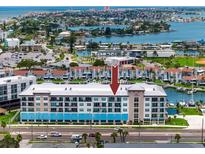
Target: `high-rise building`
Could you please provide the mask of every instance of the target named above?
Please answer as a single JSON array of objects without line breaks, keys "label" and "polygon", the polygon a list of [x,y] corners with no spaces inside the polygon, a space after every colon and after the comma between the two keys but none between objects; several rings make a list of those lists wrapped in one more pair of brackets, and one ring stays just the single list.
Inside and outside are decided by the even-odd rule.
[{"label": "high-rise building", "polygon": [[166,116],[166,94],[162,87],[155,85],[151,85],[143,83],[139,83],[130,85],[120,85],[116,95],[113,95],[110,85],[98,84],[99,83],[81,84],[58,84],[47,83],[43,84],[38,84],[32,85],[27,89],[20,94],[21,100],[21,121],[24,122],[30,121],[37,122],[67,122],[89,124],[92,120],[92,123],[99,124],[103,124],[108,123],[112,124],[123,123],[144,122],[149,123],[164,123]]}]

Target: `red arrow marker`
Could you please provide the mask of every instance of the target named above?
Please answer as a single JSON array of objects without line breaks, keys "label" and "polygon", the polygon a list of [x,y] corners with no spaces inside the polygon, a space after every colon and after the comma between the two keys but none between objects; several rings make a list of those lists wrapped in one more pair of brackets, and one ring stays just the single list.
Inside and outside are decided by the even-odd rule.
[{"label": "red arrow marker", "polygon": [[115,95],[119,87],[118,78],[118,65],[114,66],[112,66],[112,75],[111,82],[110,86],[114,95]]}]

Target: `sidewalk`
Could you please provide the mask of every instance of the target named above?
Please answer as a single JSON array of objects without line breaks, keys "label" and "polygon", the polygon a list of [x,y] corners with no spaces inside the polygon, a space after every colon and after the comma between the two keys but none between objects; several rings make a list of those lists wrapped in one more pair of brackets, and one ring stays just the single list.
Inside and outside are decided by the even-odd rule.
[{"label": "sidewalk", "polygon": [[[186,129],[202,129],[202,123],[203,117],[205,119],[205,115],[201,116],[195,115],[191,116],[185,116],[184,119],[186,119],[188,121],[189,125]],[[205,120],[204,121],[204,130],[205,128]]]}]

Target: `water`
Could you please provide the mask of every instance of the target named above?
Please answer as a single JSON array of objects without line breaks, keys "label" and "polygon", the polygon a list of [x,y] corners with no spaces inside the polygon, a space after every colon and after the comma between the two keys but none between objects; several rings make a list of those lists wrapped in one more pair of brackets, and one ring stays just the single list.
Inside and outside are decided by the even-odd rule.
[{"label": "water", "polygon": [[98,28],[101,29],[106,29],[106,27],[110,27],[112,29],[123,29],[129,27],[125,25],[101,25],[99,26],[80,26],[72,27],[68,27],[68,30],[76,31],[81,30],[93,30]]},{"label": "water", "polygon": [[80,57],[86,57],[91,56],[91,51],[77,51],[76,54]]},{"label": "water", "polygon": [[170,115],[176,115],[177,114],[177,110],[174,108],[167,108],[166,110],[169,116]]},{"label": "water", "polygon": [[[182,92],[180,92],[173,88],[165,88],[165,92],[167,93],[167,98],[169,103],[177,104],[175,103],[182,101],[188,102],[190,101],[192,96],[187,94],[188,93]],[[194,97],[193,97],[195,102],[200,101],[201,101],[205,102],[205,92],[196,92],[195,94],[194,92]]]},{"label": "water", "polygon": [[176,30],[173,32],[168,32],[153,34],[138,35],[126,36],[115,36],[107,37],[101,36],[103,37],[97,37],[87,38],[87,41],[91,40],[95,42],[112,43],[124,43],[128,42],[133,43],[165,43],[165,42],[169,43],[176,40],[188,40],[186,41],[200,40],[205,38],[205,22],[197,22],[185,23],[171,22],[170,25],[171,25],[171,29]]},{"label": "water", "polygon": [[199,56],[200,54],[200,52],[199,51],[191,50],[189,51],[176,51],[176,55],[181,56]]}]

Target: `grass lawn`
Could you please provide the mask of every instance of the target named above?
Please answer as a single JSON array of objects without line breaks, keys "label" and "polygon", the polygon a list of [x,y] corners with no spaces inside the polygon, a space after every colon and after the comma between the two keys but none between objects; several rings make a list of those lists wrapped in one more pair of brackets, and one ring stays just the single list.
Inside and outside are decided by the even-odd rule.
[{"label": "grass lawn", "polygon": [[56,84],[64,84],[65,83],[64,80],[60,79],[53,79],[52,82]]},{"label": "grass lawn", "polygon": [[8,112],[7,111],[6,115],[4,115],[0,116],[0,122],[2,121],[6,121],[4,122],[9,123],[9,119],[10,121],[14,115],[15,115],[17,111],[11,111],[10,113]]},{"label": "grass lawn", "polygon": [[156,62],[159,63],[168,68],[177,67],[191,66],[195,65],[193,66],[202,66],[198,64],[196,64],[196,60],[197,61],[201,58],[197,57],[182,57],[166,58],[155,57],[153,58],[144,58],[147,60],[152,62]]},{"label": "grass lawn", "polygon": [[179,110],[180,114],[189,115],[202,115],[202,113],[197,109],[199,108],[193,108],[195,107],[192,108],[182,107],[181,106]]},{"label": "grass lawn", "polygon": [[185,126],[189,126],[188,122],[184,119],[180,118],[171,118],[171,119],[169,122],[167,119],[166,124],[167,125],[174,125]]},{"label": "grass lawn", "polygon": [[128,83],[132,84],[137,83],[145,82],[145,80],[141,79],[128,79]]},{"label": "grass lawn", "polygon": [[78,84],[86,81],[87,80],[79,79],[73,79],[75,80],[70,80],[69,83],[74,84]]},{"label": "grass lawn", "polygon": [[44,81],[43,79],[37,79],[36,83],[37,81],[37,84],[41,84],[45,82]]}]

